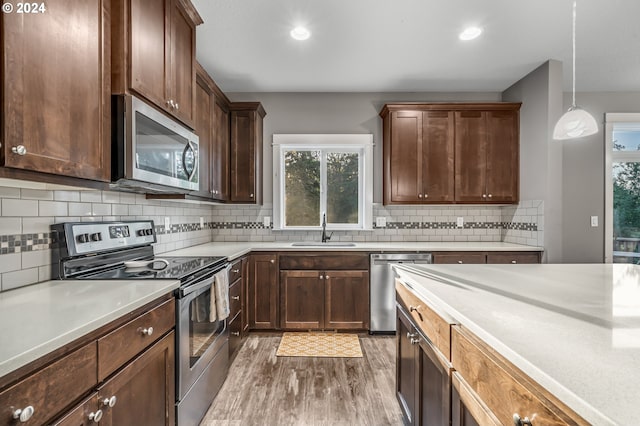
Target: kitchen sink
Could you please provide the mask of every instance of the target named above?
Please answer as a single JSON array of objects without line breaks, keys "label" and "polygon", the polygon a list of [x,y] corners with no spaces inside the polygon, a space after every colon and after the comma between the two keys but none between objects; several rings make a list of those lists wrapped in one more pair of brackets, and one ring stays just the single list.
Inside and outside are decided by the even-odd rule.
[{"label": "kitchen sink", "polygon": [[318,242],[296,242],[291,244],[291,246],[296,247],[355,247],[356,244],[351,242],[324,242],[326,243]]}]

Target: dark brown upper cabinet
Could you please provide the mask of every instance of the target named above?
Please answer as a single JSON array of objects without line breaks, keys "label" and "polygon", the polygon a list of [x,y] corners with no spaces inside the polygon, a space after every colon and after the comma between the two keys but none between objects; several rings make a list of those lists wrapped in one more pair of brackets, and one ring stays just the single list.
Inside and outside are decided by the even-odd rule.
[{"label": "dark brown upper cabinet", "polygon": [[383,120],[383,200],[384,204],[438,204],[461,203],[488,203],[505,204],[518,202],[519,182],[519,103],[400,103],[385,105],[380,114]]},{"label": "dark brown upper cabinet", "polygon": [[454,140],[453,111],[391,111],[387,110],[383,116],[384,140],[384,204],[405,204],[450,203],[454,201]]},{"label": "dark brown upper cabinet", "polygon": [[62,176],[106,182],[110,180],[111,119],[109,43],[104,41],[110,37],[110,4],[109,0],[84,2],[68,0],[59,0],[53,5],[47,4],[46,14],[1,14],[2,87],[1,152],[2,176],[83,185],[82,181],[74,182],[62,182]]},{"label": "dark brown upper cabinet", "polygon": [[230,101],[218,87],[214,85],[213,124],[212,155],[211,170],[211,181],[212,197],[219,201],[229,201],[230,197],[229,193],[230,155]]},{"label": "dark brown upper cabinet", "polygon": [[195,45],[195,27],[203,21],[189,0],[112,0],[112,75],[113,93],[120,94],[134,92],[175,117],[193,129],[195,120],[196,80]]},{"label": "dark brown upper cabinet", "polygon": [[215,100],[208,76],[201,66],[197,63],[196,86],[196,103],[195,132],[199,139],[198,147],[199,159],[199,183],[200,189],[194,195],[210,198],[213,192],[211,188],[211,179],[213,171],[212,163],[213,157],[212,149],[213,143],[213,127],[214,119],[213,108]]},{"label": "dark brown upper cabinet", "polygon": [[241,203],[262,204],[262,169],[263,119],[266,114],[260,102],[235,102],[230,105],[231,115],[230,120],[231,126],[230,201],[234,203]]}]

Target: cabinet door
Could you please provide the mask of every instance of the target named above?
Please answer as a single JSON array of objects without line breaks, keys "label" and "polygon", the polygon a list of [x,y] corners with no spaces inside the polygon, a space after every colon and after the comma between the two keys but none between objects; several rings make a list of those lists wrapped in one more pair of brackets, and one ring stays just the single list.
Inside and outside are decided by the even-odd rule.
[{"label": "cabinet door", "polygon": [[455,201],[460,202],[485,202],[487,198],[486,189],[486,142],[487,134],[485,113],[481,111],[456,111],[455,116]]},{"label": "cabinet door", "polygon": [[229,201],[229,164],[230,130],[229,132],[230,119],[228,105],[216,97],[213,106],[213,140],[211,158],[211,186],[213,199],[224,201]]},{"label": "cabinet door", "polygon": [[396,395],[400,405],[403,416],[404,424],[411,425],[415,424],[416,404],[416,396],[418,389],[417,346],[411,342],[418,336],[407,316],[398,307],[396,311],[397,326],[396,391]]},{"label": "cabinet door", "polygon": [[390,202],[396,203],[422,202],[422,169],[421,162],[423,157],[422,150],[422,111],[399,111],[390,114],[390,138],[386,146],[389,165],[386,185],[389,185]]},{"label": "cabinet door", "polygon": [[422,144],[422,201],[426,203],[454,202],[454,113],[450,111],[428,111],[423,113]]},{"label": "cabinet door", "polygon": [[303,270],[299,271],[292,270],[280,272],[280,322],[281,328],[288,329],[302,329],[306,330],[323,328],[324,324],[324,300],[325,282],[323,272],[314,270],[306,271]]},{"label": "cabinet door", "polygon": [[198,76],[196,86],[196,110],[195,131],[199,139],[199,144],[198,148],[199,154],[199,181],[200,189],[197,194],[204,197],[212,197],[211,177],[213,168],[211,163],[212,157],[213,115],[213,94],[204,80]]},{"label": "cabinet door", "polygon": [[278,329],[277,315],[278,301],[278,275],[277,254],[263,254],[261,255],[251,255],[249,262],[249,293],[248,300],[249,304],[248,308],[249,314],[249,328],[254,329]]},{"label": "cabinet door", "polygon": [[519,113],[515,111],[487,111],[486,115],[487,125],[487,162],[486,181],[487,201],[501,203],[513,203],[518,201],[519,175],[519,126],[518,121]]},{"label": "cabinet door", "polygon": [[433,264],[482,264],[486,263],[486,254],[483,252],[442,252],[440,253],[432,253]]},{"label": "cabinet door", "polygon": [[166,66],[170,51],[170,47],[168,43],[170,33],[169,28],[170,22],[165,18],[170,15],[171,0],[130,0],[130,43],[129,48],[130,88],[162,108],[169,110],[168,102],[170,95],[167,91],[169,84],[169,71]]},{"label": "cabinet door", "polygon": [[246,333],[249,329],[249,287],[249,259],[246,257],[242,259],[241,267],[242,269],[242,283],[243,287],[242,294],[242,311],[241,315],[242,319],[242,334],[243,338],[246,337]]},{"label": "cabinet door", "polygon": [[325,328],[334,329],[358,329],[363,330],[369,328],[369,275],[367,271],[339,271],[334,270],[325,272],[325,300],[324,304],[325,316]]},{"label": "cabinet door", "polygon": [[175,381],[174,332],[172,331],[110,379],[98,390],[98,400],[103,401],[116,397],[116,402],[113,407],[103,406],[103,417],[100,424],[105,426],[128,425],[175,425]]},{"label": "cabinet door", "polygon": [[195,78],[195,26],[182,7],[178,0],[172,0],[171,5],[170,57],[169,61],[170,75],[169,86],[172,99],[175,105],[172,109],[172,113],[186,124],[192,125],[194,116]]},{"label": "cabinet door", "polygon": [[255,131],[255,113],[251,111],[231,111],[231,118],[231,201],[251,203],[255,202],[256,198],[256,148],[255,140],[256,136]]},{"label": "cabinet door", "polygon": [[104,41],[110,38],[109,1],[89,1],[59,0],[53,5],[48,4],[45,14],[2,14],[2,40],[1,47],[3,57],[2,106],[2,135],[3,165],[7,167],[103,181],[110,181],[110,123],[111,111],[110,88],[110,57],[109,44]]},{"label": "cabinet door", "polygon": [[425,426],[430,425],[448,425],[450,422],[450,391],[451,387],[450,370],[449,366],[441,359],[433,345],[427,340],[423,336],[419,335],[419,353],[418,357],[419,367],[419,407],[418,414],[416,418],[416,424]]},{"label": "cabinet door", "polygon": [[103,414],[97,399],[97,394],[92,394],[91,396],[59,420],[53,423],[53,426],[92,426],[99,422]]}]

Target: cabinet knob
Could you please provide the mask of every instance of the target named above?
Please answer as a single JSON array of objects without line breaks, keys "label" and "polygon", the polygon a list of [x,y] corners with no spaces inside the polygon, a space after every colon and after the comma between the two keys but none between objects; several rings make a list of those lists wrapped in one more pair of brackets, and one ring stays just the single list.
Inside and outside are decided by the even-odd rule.
[{"label": "cabinet knob", "polygon": [[239,273],[239,269],[233,269],[232,272],[235,273]]},{"label": "cabinet knob", "polygon": [[330,276],[326,275],[325,274],[325,279],[330,279]]},{"label": "cabinet knob", "polygon": [[524,417],[524,419],[521,418],[517,412],[513,416],[513,422],[514,426],[522,426],[524,425],[533,426],[532,422],[528,417]]},{"label": "cabinet knob", "polygon": [[407,332],[407,339],[412,339],[416,337],[417,335],[417,333],[415,333]]},{"label": "cabinet knob", "polygon": [[422,194],[418,194],[418,198],[422,198]]},{"label": "cabinet knob", "polygon": [[324,279],[324,277],[325,276],[321,275],[320,274],[319,279],[323,280],[321,279]]},{"label": "cabinet knob", "polygon": [[516,260],[512,260],[511,262],[512,264],[516,264],[518,262]]},{"label": "cabinet knob", "polygon": [[99,423],[103,416],[103,412],[100,409],[95,412],[90,413],[88,416],[89,420],[95,423]]},{"label": "cabinet knob", "polygon": [[427,198],[428,198],[428,194],[424,194],[424,197]]},{"label": "cabinet knob", "polygon": [[175,106],[176,110],[179,110],[179,105],[176,101]]},{"label": "cabinet knob", "polygon": [[240,336],[240,332],[230,332],[231,335],[236,336]]},{"label": "cabinet knob", "polygon": [[22,145],[17,145],[19,146],[15,146],[11,149],[13,153],[18,155],[22,156],[26,155],[27,151],[26,147]]},{"label": "cabinet knob", "polygon": [[30,420],[30,419],[33,415],[35,411],[35,410],[32,406],[28,406],[22,409],[17,409],[13,411],[13,419],[19,420],[19,422],[24,423]]},{"label": "cabinet knob", "polygon": [[276,262],[274,261],[276,260],[272,259],[271,258],[270,263],[274,264]]},{"label": "cabinet knob", "polygon": [[410,341],[411,344],[414,345],[419,343],[420,341],[420,339],[418,338],[411,338]]},{"label": "cabinet knob", "polygon": [[463,264],[463,261],[462,260],[458,260],[457,263],[459,264]]},{"label": "cabinet knob", "polygon": [[147,327],[149,328],[145,328],[141,329],[141,334],[147,336],[151,336],[153,333],[153,327]]},{"label": "cabinet knob", "polygon": [[105,407],[113,408],[116,405],[117,401],[117,397],[114,395],[109,398],[105,398],[102,402]]},{"label": "cabinet knob", "polygon": [[488,198],[492,198],[492,194],[488,194]]},{"label": "cabinet knob", "polygon": [[482,194],[482,198],[486,198],[488,196],[486,194]]},{"label": "cabinet knob", "polygon": [[169,106],[174,107],[175,107],[175,104],[173,100],[171,99],[167,102]]},{"label": "cabinet knob", "polygon": [[252,192],[250,195],[250,198],[254,198],[254,194]]},{"label": "cabinet knob", "polygon": [[238,301],[240,300],[240,296],[232,296],[231,299],[234,300]]}]

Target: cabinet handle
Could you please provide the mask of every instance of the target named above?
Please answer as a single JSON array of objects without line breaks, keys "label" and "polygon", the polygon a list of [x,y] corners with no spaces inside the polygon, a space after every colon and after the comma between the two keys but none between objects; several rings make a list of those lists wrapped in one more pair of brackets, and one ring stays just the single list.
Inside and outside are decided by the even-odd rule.
[{"label": "cabinet handle", "polygon": [[232,296],[231,299],[234,300],[238,301],[240,300],[240,296]]},{"label": "cabinet handle", "polygon": [[105,398],[102,402],[105,407],[113,408],[116,405],[117,401],[117,397],[114,395],[109,398]]},{"label": "cabinet handle", "polygon": [[518,262],[516,260],[512,260],[511,262],[512,264],[516,264]]},{"label": "cabinet handle", "polygon": [[232,272],[235,273],[239,273],[239,269],[233,269]]},{"label": "cabinet handle", "polygon": [[13,411],[13,419],[19,420],[22,424],[28,421],[33,415],[35,411],[35,410],[32,406],[28,406],[22,409],[17,409]]},{"label": "cabinet handle", "polygon": [[95,423],[99,423],[103,416],[103,414],[102,410],[98,409],[95,413],[93,412],[88,415],[89,420]]},{"label": "cabinet handle", "polygon": [[153,333],[153,327],[147,327],[149,328],[144,328],[140,330],[141,334],[147,336],[151,336]]},{"label": "cabinet handle", "polygon": [[458,260],[457,263],[459,264],[463,264],[463,261],[462,260]]},{"label": "cabinet handle", "polygon": [[171,98],[168,102],[169,106],[173,107],[171,108],[175,107],[175,104],[173,100]]},{"label": "cabinet handle", "polygon": [[420,308],[422,306],[418,305],[416,306],[410,306],[409,308],[410,312],[414,312],[415,311],[417,312]]},{"label": "cabinet handle", "polygon": [[23,145],[17,145],[19,146],[15,146],[11,149],[13,153],[18,155],[22,156],[26,155],[27,151],[26,147]]},{"label": "cabinet handle", "polygon": [[240,332],[230,332],[231,335],[236,336],[240,336]]},{"label": "cabinet handle", "polygon": [[514,426],[521,426],[526,425],[533,426],[533,424],[531,420],[527,417],[523,418],[522,420],[518,413],[513,414],[513,422]]}]

